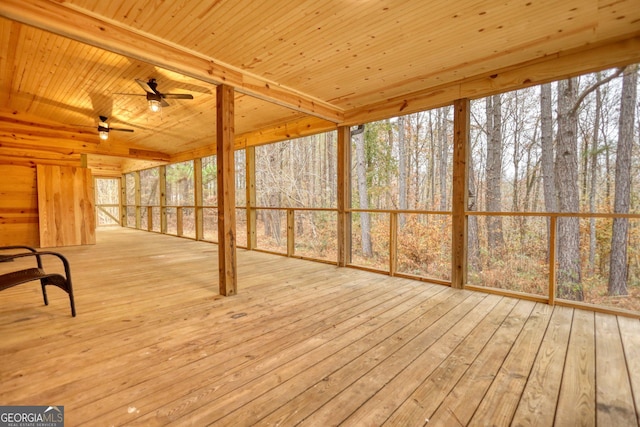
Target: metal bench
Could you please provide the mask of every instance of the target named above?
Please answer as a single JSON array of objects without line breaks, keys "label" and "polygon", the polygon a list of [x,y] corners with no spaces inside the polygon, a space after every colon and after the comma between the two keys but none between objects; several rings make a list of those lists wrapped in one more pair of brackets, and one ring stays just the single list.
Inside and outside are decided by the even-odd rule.
[{"label": "metal bench", "polygon": [[[23,283],[38,280],[40,281],[45,305],[49,305],[46,290],[46,285],[53,285],[67,292],[69,296],[72,316],[76,316],[69,262],[64,256],[58,253],[50,251],[40,251],[28,246],[2,246],[0,251],[11,250],[11,251],[22,250],[24,252],[7,254],[0,254],[0,263],[9,262],[23,258],[35,258],[37,267],[18,269],[0,275],[0,291],[4,290]],[[65,271],[64,275],[57,273],[48,273],[44,271],[42,260],[44,256],[57,257],[62,263]]]}]

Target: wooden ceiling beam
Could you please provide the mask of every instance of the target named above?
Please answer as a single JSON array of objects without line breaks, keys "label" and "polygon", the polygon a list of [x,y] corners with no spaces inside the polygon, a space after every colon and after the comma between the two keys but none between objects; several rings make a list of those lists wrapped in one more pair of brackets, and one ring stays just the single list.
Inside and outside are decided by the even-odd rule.
[{"label": "wooden ceiling beam", "polygon": [[81,154],[93,154],[126,158],[139,160],[156,161],[165,163],[169,163],[171,157],[169,154],[156,151],[132,148],[127,144],[118,143],[109,141],[98,144],[80,144],[76,141],[71,141],[60,138],[26,138],[16,135],[9,137],[6,134],[0,133],[0,149],[18,153],[29,151],[36,151],[42,153],[54,153],[60,156],[78,156]]},{"label": "wooden ceiling beam", "polygon": [[[234,142],[234,149],[239,150],[249,147],[263,145],[312,135],[324,132],[332,131],[337,129],[337,125],[331,122],[313,117],[305,117],[297,120],[278,124],[273,126],[258,130],[235,135]],[[216,144],[208,144],[200,147],[171,155],[170,162],[175,163],[210,156],[216,154]]]},{"label": "wooden ceiling beam", "polygon": [[245,94],[316,117],[336,123],[342,122],[344,115],[343,110],[323,100],[239,69],[153,36],[96,15],[91,15],[86,11],[58,1],[40,0],[1,0],[0,5],[0,15],[10,19],[131,58],[186,75],[199,80],[216,85],[225,84],[233,87],[236,92]]}]

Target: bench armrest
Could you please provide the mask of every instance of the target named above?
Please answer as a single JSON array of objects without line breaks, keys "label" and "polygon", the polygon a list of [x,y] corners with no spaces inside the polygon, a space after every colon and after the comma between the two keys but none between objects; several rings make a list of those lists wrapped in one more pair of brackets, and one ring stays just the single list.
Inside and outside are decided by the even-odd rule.
[{"label": "bench armrest", "polygon": [[[33,252],[26,252],[14,254],[6,255],[2,255],[2,261],[11,261],[18,258],[35,257],[37,262],[38,268],[43,268],[41,256],[53,256],[58,258],[62,263],[64,267],[66,279],[69,281],[71,280],[70,272],[70,268],[68,260],[61,254],[56,252],[48,251],[39,251],[33,250]],[[23,245],[21,248],[25,248]]]},{"label": "bench armrest", "polygon": [[[36,253],[38,251],[32,247],[23,245],[13,245],[11,246],[0,246],[0,252],[5,250],[7,251],[11,250],[14,251],[18,249],[22,249],[22,250],[26,249],[32,253]],[[10,255],[0,254],[0,262],[8,262],[12,261]]]},{"label": "bench armrest", "polygon": [[21,245],[13,245],[11,246],[0,246],[0,251],[6,250],[25,249],[29,250],[29,251],[34,253],[38,251],[34,248],[29,246]]}]

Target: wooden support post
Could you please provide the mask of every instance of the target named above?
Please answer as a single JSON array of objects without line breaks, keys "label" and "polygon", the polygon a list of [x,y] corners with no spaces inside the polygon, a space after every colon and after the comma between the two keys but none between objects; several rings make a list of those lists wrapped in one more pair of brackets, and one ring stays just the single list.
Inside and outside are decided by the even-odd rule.
[{"label": "wooden support post", "polygon": [[101,208],[98,203],[99,198],[98,194],[98,190],[97,179],[94,175],[94,177],[92,177],[93,183],[93,188],[95,204],[94,209],[94,222],[96,225],[96,227],[100,226],[99,215],[99,209]]},{"label": "wooden support post", "polygon": [[454,102],[454,137],[453,170],[452,209],[452,250],[451,275],[452,287],[462,289],[467,281],[467,217],[465,213],[468,203],[467,168],[468,162],[470,131],[470,103],[468,99],[459,99]]},{"label": "wooden support post", "polygon": [[393,276],[396,274],[397,268],[397,248],[398,214],[397,212],[390,212],[390,219],[389,252],[389,259],[390,275]]},{"label": "wooden support post", "polygon": [[234,91],[231,86],[219,85],[216,89],[217,100],[216,107],[217,172],[218,202],[218,243],[219,265],[219,286],[221,295],[229,296],[237,293],[236,240],[235,189],[234,136]]},{"label": "wooden support post", "polygon": [[557,216],[550,216],[549,251],[549,275],[548,302],[551,306],[555,304],[556,284],[556,242],[557,220]]},{"label": "wooden support post", "polygon": [[287,209],[287,256],[292,257],[295,252],[295,213],[293,209]]},{"label": "wooden support post", "polygon": [[153,207],[151,206],[147,206],[147,231],[153,231]]},{"label": "wooden support post", "polygon": [[255,206],[256,208],[255,173],[255,146],[249,146],[245,148],[246,166],[246,209],[247,231],[247,249],[252,250],[257,247],[256,226],[257,228]]},{"label": "wooden support post", "polygon": [[141,225],[141,194],[140,175],[139,171],[134,172],[135,186],[135,225],[136,229],[140,229]]},{"label": "wooden support post", "polygon": [[159,202],[160,206],[160,232],[166,235],[167,231],[167,223],[166,200],[166,166],[162,165],[159,168],[159,186],[160,198]]},{"label": "wooden support post", "polygon": [[127,199],[126,190],[126,176],[122,175],[120,178],[120,187],[121,187],[119,204],[120,206],[120,226],[124,227],[128,225],[127,208],[126,203]]},{"label": "wooden support post", "polygon": [[183,207],[179,206],[181,207],[176,207],[176,233],[179,237],[183,236]]},{"label": "wooden support post", "polygon": [[338,216],[337,220],[338,258],[337,262],[339,266],[345,266],[351,262],[351,214],[348,212],[351,206],[351,138],[349,126],[342,126],[337,129],[338,136],[337,139],[337,202]]},{"label": "wooden support post", "polygon": [[199,241],[203,239],[203,192],[202,169],[202,159],[197,157],[194,161],[194,200],[195,208],[194,206],[195,228],[195,238]]}]

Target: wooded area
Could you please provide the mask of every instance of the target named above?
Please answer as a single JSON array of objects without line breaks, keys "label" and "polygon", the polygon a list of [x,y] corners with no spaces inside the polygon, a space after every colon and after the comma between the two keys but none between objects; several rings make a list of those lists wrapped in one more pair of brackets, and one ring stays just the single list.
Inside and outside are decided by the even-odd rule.
[{"label": "wooded area", "polygon": [[[640,138],[637,66],[628,66],[471,101],[471,154],[468,164],[468,284],[507,289],[546,297],[549,283],[549,238],[557,237],[556,297],[640,310]],[[448,282],[451,278],[451,217],[453,130],[453,106],[447,106],[351,128],[351,157],[351,264]],[[337,255],[337,134],[331,132],[255,147],[255,183],[258,249],[335,262]],[[165,166],[164,179],[157,168],[126,175],[127,225],[195,238],[194,161]],[[215,155],[201,159],[204,239],[215,241],[216,172]],[[239,247],[246,241],[246,150],[236,150],[236,208]],[[294,248],[288,248],[287,230],[295,236]],[[136,224],[135,205],[146,207]],[[158,183],[165,179],[164,201]],[[166,226],[162,225],[161,207],[166,213]]]}]

